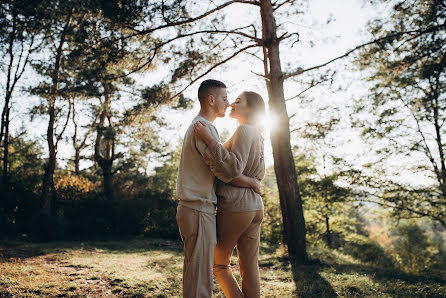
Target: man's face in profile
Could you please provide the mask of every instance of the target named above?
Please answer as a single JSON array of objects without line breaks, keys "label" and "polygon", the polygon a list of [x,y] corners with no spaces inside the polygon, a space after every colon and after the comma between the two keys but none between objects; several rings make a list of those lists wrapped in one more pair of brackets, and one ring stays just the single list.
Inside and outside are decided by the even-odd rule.
[{"label": "man's face in profile", "polygon": [[216,113],[217,117],[224,117],[225,115],[226,110],[229,106],[229,103],[227,97],[227,92],[226,88],[216,88],[213,93],[214,99],[214,112]]}]

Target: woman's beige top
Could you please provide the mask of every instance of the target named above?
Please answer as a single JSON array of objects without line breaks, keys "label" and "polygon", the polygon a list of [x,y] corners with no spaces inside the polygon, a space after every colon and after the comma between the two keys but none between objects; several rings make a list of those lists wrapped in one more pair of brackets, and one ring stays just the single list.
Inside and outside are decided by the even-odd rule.
[{"label": "woman's beige top", "polygon": [[[212,170],[217,177],[236,173],[260,179],[264,178],[265,172],[263,138],[257,128],[251,125],[240,125],[230,139],[222,145],[213,140],[206,150],[205,159],[210,160]],[[244,188],[230,185],[220,180],[217,183],[217,188],[216,192],[218,200],[218,209],[233,212],[254,211],[263,209],[263,203],[260,195],[255,192],[250,188]]]}]

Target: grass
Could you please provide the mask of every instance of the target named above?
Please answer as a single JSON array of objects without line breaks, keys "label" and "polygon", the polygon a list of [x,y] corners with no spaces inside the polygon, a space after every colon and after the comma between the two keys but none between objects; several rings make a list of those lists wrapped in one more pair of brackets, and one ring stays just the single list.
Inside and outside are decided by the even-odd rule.
[{"label": "grass", "polygon": [[[0,244],[0,297],[148,297],[181,297],[182,247],[181,243],[165,240],[132,238],[126,239],[102,241],[35,243],[10,241]],[[381,268],[362,262],[333,250],[323,249],[309,249],[310,257],[319,260],[308,265],[292,267],[287,260],[284,250],[262,246],[260,254],[261,285],[262,297],[442,297],[446,297],[446,274],[431,276],[414,275],[391,269]],[[215,282],[214,297],[225,297]],[[240,281],[238,267],[234,266],[235,277]],[[232,262],[236,265],[236,255]]]}]

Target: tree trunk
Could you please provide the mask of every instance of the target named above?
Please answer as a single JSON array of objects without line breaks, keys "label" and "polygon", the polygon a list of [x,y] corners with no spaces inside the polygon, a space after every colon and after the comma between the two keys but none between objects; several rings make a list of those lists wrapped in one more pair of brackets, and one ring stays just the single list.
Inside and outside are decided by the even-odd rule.
[{"label": "tree trunk", "polygon": [[110,200],[114,200],[114,193],[112,180],[113,176],[112,169],[112,161],[110,160],[106,160],[100,165],[102,170],[103,176],[103,188],[105,196]]},{"label": "tree trunk", "polygon": [[[103,135],[104,125],[105,119],[107,116],[107,110],[109,106],[109,101],[110,99],[108,95],[106,95],[106,102],[104,108],[99,117],[99,122],[97,126],[97,135],[95,143],[95,155],[94,153],[95,160],[101,169],[103,177],[103,192],[105,196],[108,200],[111,207],[109,215],[110,217],[111,231],[118,232],[117,223],[117,218],[116,212],[117,210],[114,192],[113,183],[113,172],[112,170],[114,157],[112,148],[113,144],[110,140],[104,140]],[[101,151],[104,153],[103,155]]]},{"label": "tree trunk", "polygon": [[277,37],[276,32],[276,26],[272,6],[270,0],[261,0],[261,7],[262,29],[264,46],[267,48],[267,55],[269,63],[268,85],[269,101],[269,106],[271,111],[276,117],[277,121],[275,130],[271,132],[271,138],[274,160],[274,166],[276,175],[283,221],[284,241],[287,245],[290,258],[292,261],[300,264],[304,263],[308,260],[306,249],[306,231],[301,198],[299,192],[297,181],[297,177],[294,160],[291,149],[290,139],[289,120],[286,108],[283,85],[283,74],[281,68],[279,46],[280,41]]},{"label": "tree trunk", "polygon": [[49,153],[48,161],[45,165],[44,179],[42,185],[42,211],[45,216],[50,216],[55,214],[55,203],[56,197],[54,183],[54,174],[56,166],[56,151],[54,141],[54,133],[55,111],[53,104],[49,109],[49,120],[47,132],[47,141]]},{"label": "tree trunk", "polygon": [[105,100],[103,109],[99,117],[99,122],[97,128],[97,135],[95,143],[95,160],[101,169],[103,174],[103,190],[106,197],[110,200],[114,200],[114,194],[112,181],[113,173],[112,171],[113,161],[115,157],[113,153],[114,149],[113,147],[114,145],[112,141],[108,139],[105,140],[105,148],[103,148],[104,154],[101,154],[101,148],[104,144],[103,132],[104,128],[105,120],[110,107],[111,99],[110,95],[108,91],[109,89],[106,83],[104,83],[105,96]]},{"label": "tree trunk", "polygon": [[80,175],[80,149],[76,148],[75,149],[75,154],[74,161],[75,173],[76,175]]},{"label": "tree trunk", "polygon": [[12,72],[14,57],[14,51],[13,51],[16,34],[16,18],[15,9],[13,9],[13,25],[12,30],[9,37],[9,45],[8,49],[9,57],[9,61],[7,74],[6,91],[5,102],[3,112],[2,112],[0,141],[3,139],[3,146],[4,150],[3,154],[3,166],[2,181],[4,190],[9,190],[8,172],[9,154],[9,139],[10,105],[10,101],[14,87],[16,82],[12,80]]},{"label": "tree trunk", "polygon": [[9,162],[9,131],[10,113],[10,109],[9,105],[11,94],[8,92],[7,96],[5,98],[4,115],[4,119],[2,119],[2,125],[4,130],[3,139],[3,168],[2,179],[3,189],[5,190],[9,190],[8,168]]},{"label": "tree trunk", "polygon": [[72,118],[74,126],[74,133],[72,137],[74,152],[75,150],[74,161],[75,174],[80,176],[80,165],[79,167],[80,161],[80,152],[82,148],[81,147],[83,146],[78,146],[77,143],[77,138],[78,126],[76,120],[75,100],[73,98],[72,109]]},{"label": "tree trunk", "polygon": [[47,139],[49,154],[48,162],[44,165],[45,171],[42,186],[42,195],[41,199],[42,209],[43,216],[50,216],[55,214],[56,204],[56,194],[54,182],[54,174],[56,166],[56,148],[54,140],[54,127],[56,115],[55,107],[59,82],[59,78],[64,45],[66,41],[66,37],[72,20],[73,8],[68,16],[68,17],[61,35],[58,47],[56,52],[55,63],[52,75],[52,86],[48,98],[49,110],[48,108],[49,119],[47,131]]},{"label": "tree trunk", "polygon": [[332,242],[330,229],[329,220],[329,216],[327,215],[325,215],[326,231],[326,235],[327,245],[330,249],[332,246]]}]

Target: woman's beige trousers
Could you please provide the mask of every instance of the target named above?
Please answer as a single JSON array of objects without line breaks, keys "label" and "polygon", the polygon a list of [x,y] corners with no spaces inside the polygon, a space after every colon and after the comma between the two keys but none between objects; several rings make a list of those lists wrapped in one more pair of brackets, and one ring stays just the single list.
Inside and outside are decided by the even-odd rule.
[{"label": "woman's beige trousers", "polygon": [[[231,212],[218,210],[217,219],[217,244],[214,250],[214,263],[213,270],[218,282],[227,298],[238,297],[260,297],[260,280],[258,262],[258,257],[260,237],[260,229],[263,216],[263,210],[243,212]],[[241,290],[233,275],[230,265],[230,259],[235,246],[237,249],[239,261],[240,272],[242,279],[242,285]]]}]

